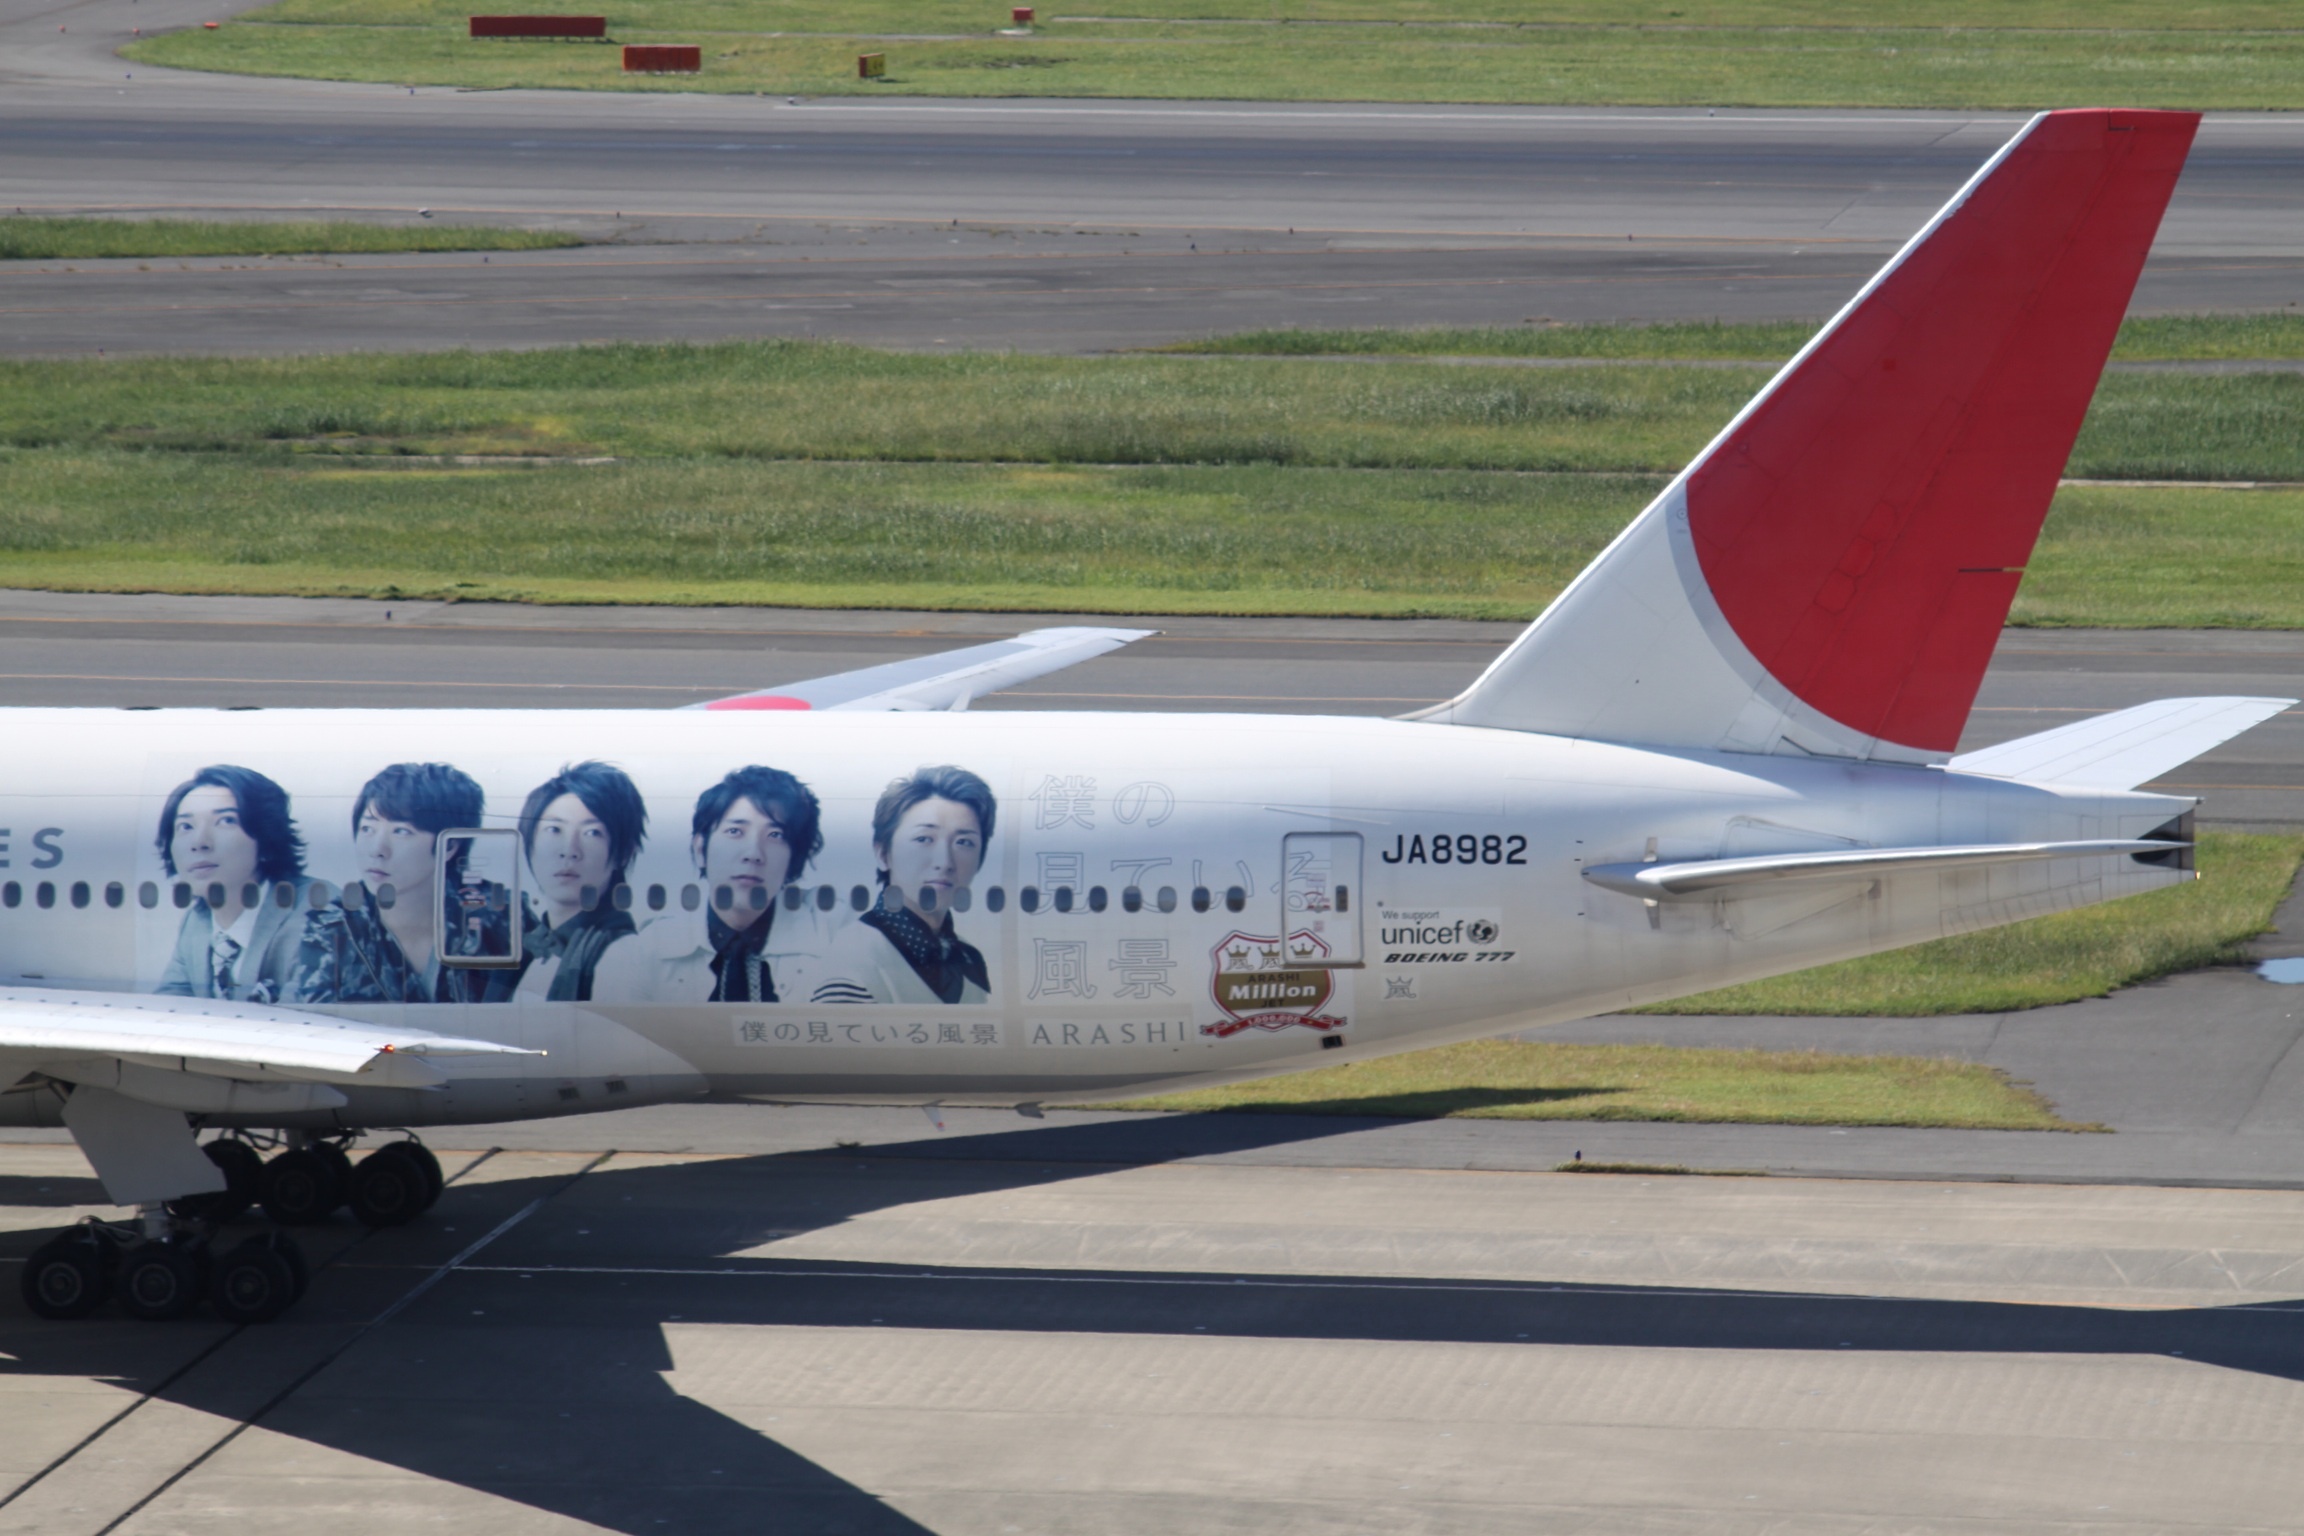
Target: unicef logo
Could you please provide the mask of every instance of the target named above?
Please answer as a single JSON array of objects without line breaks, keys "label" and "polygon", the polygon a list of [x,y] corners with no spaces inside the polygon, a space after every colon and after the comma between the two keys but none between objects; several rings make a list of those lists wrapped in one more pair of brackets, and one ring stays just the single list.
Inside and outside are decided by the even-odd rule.
[{"label": "unicef logo", "polygon": [[1467,924],[1466,935],[1469,942],[1476,944],[1486,944],[1494,942],[1498,935],[1498,928],[1495,923],[1484,920],[1475,920]]}]

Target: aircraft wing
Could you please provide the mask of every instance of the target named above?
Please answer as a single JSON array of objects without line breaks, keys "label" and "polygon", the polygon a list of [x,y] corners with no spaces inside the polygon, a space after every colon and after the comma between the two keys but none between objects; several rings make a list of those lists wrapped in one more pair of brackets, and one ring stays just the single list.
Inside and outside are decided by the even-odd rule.
[{"label": "aircraft wing", "polygon": [[2106,789],[2129,789],[2148,782],[2298,704],[2294,699],[2241,697],[2199,697],[2158,700],[1953,757],[1947,765],[1950,771],[2016,780],[2058,783]]},{"label": "aircraft wing", "polygon": [[361,1086],[432,1087],[444,1080],[430,1058],[489,1055],[542,1055],[524,1048],[251,1003],[0,987],[0,1053],[28,1071],[61,1067],[52,1075],[81,1080],[68,1063],[118,1062],[147,1073],[187,1074],[252,1082],[328,1083]]},{"label": "aircraft wing", "polygon": [[964,709],[974,699],[1099,656],[1158,631],[1089,627],[1063,627],[1033,630],[1009,639],[876,666],[687,706],[709,710],[871,710],[875,711]]},{"label": "aircraft wing", "polygon": [[1672,862],[1595,865],[1584,870],[1584,878],[1607,889],[1653,901],[1706,901],[1734,888],[1752,888],[1796,882],[1857,881],[1916,871],[1984,866],[2052,859],[2128,854],[2167,855],[2179,852],[2184,845],[2157,839],[2111,839],[2101,840],[1886,849],[1862,849]]}]

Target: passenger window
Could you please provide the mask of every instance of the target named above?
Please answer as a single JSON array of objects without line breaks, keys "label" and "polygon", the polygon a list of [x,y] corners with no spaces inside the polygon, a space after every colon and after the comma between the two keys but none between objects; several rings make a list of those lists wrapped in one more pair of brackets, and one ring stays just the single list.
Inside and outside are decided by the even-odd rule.
[{"label": "passenger window", "polygon": [[1020,909],[1027,914],[1036,913],[1039,905],[1039,893],[1036,887],[1026,886],[1020,890],[1018,901]]},{"label": "passenger window", "polygon": [[179,881],[173,885],[172,896],[173,904],[179,910],[188,908],[193,898],[191,887],[187,883]]},{"label": "passenger window", "polygon": [[42,909],[50,909],[55,905],[56,894],[54,885],[49,882],[40,882],[36,888],[35,898],[37,906]]},{"label": "passenger window", "polygon": [[996,914],[1004,910],[1006,901],[1004,889],[997,884],[987,890],[986,905],[989,912]]},{"label": "passenger window", "polygon": [[1091,912],[1102,913],[1107,909],[1108,901],[1106,889],[1100,885],[1089,888],[1088,897],[1088,905]]},{"label": "passenger window", "polygon": [[1191,903],[1193,911],[1197,913],[1207,913],[1211,906],[1211,895],[1208,888],[1196,886],[1192,892]]},{"label": "passenger window", "polygon": [[292,910],[296,903],[297,895],[294,884],[284,881],[276,884],[273,888],[273,899],[276,906],[283,910]]},{"label": "passenger window", "polygon": [[1059,913],[1069,913],[1073,906],[1073,892],[1069,886],[1060,886],[1055,890],[1053,903],[1054,909]]},{"label": "passenger window", "polygon": [[241,903],[244,907],[254,907],[260,904],[263,898],[263,891],[261,885],[251,882],[242,886]]},{"label": "passenger window", "polygon": [[598,909],[601,893],[598,887],[587,884],[581,887],[579,893],[579,906],[582,911],[591,912]]},{"label": "passenger window", "polygon": [[1228,912],[1238,913],[1243,911],[1246,903],[1246,894],[1242,887],[1234,886],[1228,888],[1225,895],[1225,906]]},{"label": "passenger window", "polygon": [[956,911],[965,912],[971,909],[973,902],[972,891],[966,886],[956,890],[949,905]]},{"label": "passenger window", "polygon": [[1141,911],[1143,904],[1143,895],[1139,887],[1132,885],[1123,889],[1121,898],[1124,911],[1133,914]]},{"label": "passenger window", "polygon": [[807,893],[804,889],[795,885],[787,885],[782,891],[782,901],[785,911],[798,911],[806,902]]},{"label": "passenger window", "polygon": [[647,905],[651,911],[661,912],[666,909],[668,902],[668,892],[662,884],[650,884],[647,893]]},{"label": "passenger window", "polygon": [[[937,894],[934,888],[924,886],[918,894],[918,903],[921,911],[932,914],[937,908]],[[894,892],[896,888],[891,885],[889,889]],[[901,893],[897,897],[901,902]]]},{"label": "passenger window", "polygon": [[734,909],[734,894],[732,888],[724,883],[713,888],[713,906],[722,913],[726,913]]},{"label": "passenger window", "polygon": [[307,900],[309,908],[314,911],[323,910],[334,898],[334,891],[327,881],[313,880],[307,890]]},{"label": "passenger window", "polygon": [[1173,887],[1163,886],[1158,889],[1156,900],[1158,910],[1163,913],[1173,913],[1177,905],[1177,893]]},{"label": "passenger window", "polygon": [[816,895],[816,904],[819,911],[828,912],[833,910],[837,902],[837,892],[828,884],[823,884],[818,889]]},{"label": "passenger window", "polygon": [[697,911],[701,904],[701,894],[698,886],[692,883],[683,886],[680,898],[682,909],[689,912]]},{"label": "passenger window", "polygon": [[224,907],[226,900],[225,887],[219,882],[211,882],[206,891],[206,902],[212,910]]},{"label": "passenger window", "polygon": [[396,886],[388,882],[380,885],[374,893],[376,904],[381,910],[390,910],[395,907],[397,898]]},{"label": "passenger window", "polygon": [[871,894],[867,887],[860,884],[852,887],[849,898],[850,904],[853,910],[860,913],[865,911],[870,907],[872,899]]},{"label": "passenger window", "polygon": [[85,909],[90,905],[92,894],[89,884],[85,881],[73,882],[70,888],[70,899],[72,907],[76,909]]},{"label": "passenger window", "polygon": [[620,882],[610,890],[612,908],[619,912],[629,912],[634,904],[634,893],[628,884]]},{"label": "passenger window", "polygon": [[119,882],[108,882],[105,888],[105,900],[108,907],[114,909],[120,908],[125,904],[126,894],[124,886]]},{"label": "passenger window", "polygon": [[22,898],[21,886],[16,881],[7,881],[4,886],[0,886],[0,906],[13,909],[20,905]]},{"label": "passenger window", "polygon": [[154,882],[146,881],[139,886],[139,904],[147,910],[157,908],[160,898],[158,887]]},{"label": "passenger window", "polygon": [[770,897],[765,887],[756,885],[748,887],[746,901],[750,909],[756,912],[765,910],[770,905]]}]

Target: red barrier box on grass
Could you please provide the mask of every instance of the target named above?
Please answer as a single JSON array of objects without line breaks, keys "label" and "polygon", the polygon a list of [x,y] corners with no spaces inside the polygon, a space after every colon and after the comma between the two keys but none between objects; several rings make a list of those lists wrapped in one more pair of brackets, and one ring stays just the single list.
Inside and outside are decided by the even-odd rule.
[{"label": "red barrier box on grass", "polygon": [[501,15],[497,16],[470,16],[469,35],[474,38],[560,37],[606,39],[606,18],[602,16],[548,15]]},{"label": "red barrier box on grass", "polygon": [[626,45],[623,50],[623,70],[629,72],[670,73],[699,72],[701,67],[701,45]]}]

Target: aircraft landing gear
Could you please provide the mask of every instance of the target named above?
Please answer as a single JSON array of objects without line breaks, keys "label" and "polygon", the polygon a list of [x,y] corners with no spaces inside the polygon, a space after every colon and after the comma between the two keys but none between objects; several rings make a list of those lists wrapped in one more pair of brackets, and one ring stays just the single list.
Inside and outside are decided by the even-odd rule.
[{"label": "aircraft landing gear", "polygon": [[268,1322],[305,1293],[310,1271],[297,1244],[283,1232],[251,1237],[218,1257],[207,1224],[166,1216],[156,1206],[132,1222],[86,1221],[42,1245],[27,1260],[21,1280],[23,1299],[35,1316],[61,1321],[86,1317],[114,1297],[129,1316],[162,1322],[187,1316],[205,1298],[220,1317],[232,1323]]},{"label": "aircraft landing gear", "polygon": [[352,1172],[347,1201],[355,1217],[370,1228],[402,1225],[431,1207],[439,1195],[443,1183],[436,1158],[418,1142],[410,1140],[384,1145],[361,1160]]},{"label": "aircraft landing gear", "polygon": [[284,1226],[314,1225],[324,1220],[346,1201],[350,1161],[339,1147],[326,1143],[316,1143],[284,1151],[263,1165],[260,1200],[265,1212],[275,1222]]}]

